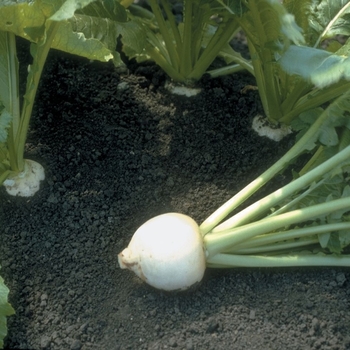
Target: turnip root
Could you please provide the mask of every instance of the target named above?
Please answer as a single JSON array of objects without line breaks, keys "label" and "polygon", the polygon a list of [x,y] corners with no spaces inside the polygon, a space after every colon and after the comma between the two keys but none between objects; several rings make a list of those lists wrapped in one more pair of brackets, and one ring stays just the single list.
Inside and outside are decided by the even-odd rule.
[{"label": "turnip root", "polygon": [[165,88],[173,94],[183,96],[190,97],[195,96],[201,92],[201,89],[199,88],[195,88],[178,84],[170,83],[172,82],[167,82],[165,86]]},{"label": "turnip root", "polygon": [[154,217],[141,226],[135,233],[130,242],[128,247],[121,252],[118,256],[118,260],[119,264],[122,269],[126,268],[132,271],[145,282],[154,287],[159,289],[168,291],[179,290],[184,290],[201,281],[203,277],[206,266],[206,256],[199,228],[195,221],[186,215],[175,213],[169,213]]},{"label": "turnip root", "polygon": [[39,190],[40,186],[40,182],[45,179],[45,175],[44,168],[38,163],[32,160],[25,159],[24,164],[24,171],[14,176],[13,175],[9,177],[5,180],[3,184],[9,194],[15,196],[28,197],[32,196]]},{"label": "turnip root", "polygon": [[259,136],[264,137],[266,137],[276,142],[280,142],[283,138],[292,133],[292,131],[291,127],[286,125],[282,125],[278,127],[274,127],[269,123],[267,119],[264,119],[262,115],[257,115],[253,120],[252,125],[252,129],[256,132],[257,132]]}]

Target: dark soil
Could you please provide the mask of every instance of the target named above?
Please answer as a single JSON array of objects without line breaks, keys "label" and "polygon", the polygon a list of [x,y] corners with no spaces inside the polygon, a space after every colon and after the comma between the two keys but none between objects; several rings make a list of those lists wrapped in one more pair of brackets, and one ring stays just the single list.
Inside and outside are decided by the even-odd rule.
[{"label": "dark soil", "polygon": [[[200,84],[204,90],[197,96],[190,98],[174,96],[164,89],[165,75],[152,65],[130,66],[129,70],[118,71],[109,64],[92,63],[52,50],[43,76],[28,138],[26,157],[40,162],[46,168],[46,178],[39,192],[32,199],[11,197],[2,188],[0,199],[0,252],[1,274],[10,289],[10,300],[17,313],[8,319],[8,334],[5,343],[7,349],[68,349],[72,350],[163,349],[350,349],[350,274],[348,269],[260,269],[208,270],[199,288],[183,293],[164,293],[147,286],[129,272],[118,268],[117,254],[126,247],[134,231],[146,220],[156,215],[171,211],[185,213],[200,222],[276,160],[292,145],[294,136],[279,143],[260,138],[251,130],[251,120],[261,109],[257,91],[240,92],[244,86],[255,83],[249,75],[241,74],[213,80],[204,78]],[[275,180],[269,190],[287,180],[282,174]]]}]

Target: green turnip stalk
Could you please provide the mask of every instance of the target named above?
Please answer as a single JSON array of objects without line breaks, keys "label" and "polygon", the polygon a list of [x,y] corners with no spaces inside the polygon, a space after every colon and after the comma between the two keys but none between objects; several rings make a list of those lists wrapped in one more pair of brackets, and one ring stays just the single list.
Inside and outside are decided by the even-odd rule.
[{"label": "green turnip stalk", "polygon": [[[342,133],[337,145],[321,147],[302,170],[296,179],[233,215],[231,213],[262,186],[304,152],[317,149],[318,139],[325,139],[324,133],[328,130],[331,135],[333,125],[341,126],[342,114],[347,107],[350,92],[338,99],[318,116],[315,122],[291,149],[279,160],[260,176],[224,204],[199,226],[186,216],[178,216],[181,225],[190,220],[193,240],[183,242],[187,252],[196,251],[199,255],[198,261],[205,259],[207,267],[216,268],[244,266],[249,267],[306,266],[350,266],[350,255],[342,254],[344,249],[350,244],[350,188],[348,174],[350,167],[350,141],[348,129]],[[159,260],[154,252],[163,250],[160,240],[170,240],[172,248],[175,241],[183,235],[183,229],[176,230],[176,224],[172,219],[176,213],[170,213],[153,218],[138,230],[127,249],[120,253],[118,257],[120,266],[134,271],[146,282],[155,287],[166,290],[185,289],[200,281],[199,276],[203,276],[203,264],[196,275],[189,267],[193,265],[193,257],[181,249],[177,252],[173,249],[168,257],[172,267],[167,278],[166,261],[165,254]],[[155,241],[156,248],[149,245],[144,249],[142,242],[150,242],[149,235],[158,237]],[[181,266],[187,267],[175,273],[174,266]],[[189,280],[185,279],[190,270],[192,276]],[[182,277],[181,281],[176,281],[176,274]],[[324,161],[318,161],[328,153]],[[164,252],[170,248],[165,245]],[[143,266],[147,267],[146,273]],[[330,153],[324,152],[329,149]],[[165,282],[170,279],[171,283]]]},{"label": "green turnip stalk", "polygon": [[[281,254],[297,248],[313,247],[319,243],[318,235],[331,232],[350,232],[350,222],[344,222],[328,224],[312,225],[308,224],[302,228],[292,228],[296,224],[301,224],[338,211],[350,211],[350,197],[346,197],[265,218],[236,227],[238,223],[234,221],[225,225],[225,230],[212,230],[208,233],[199,235],[200,229],[189,217],[173,213],[161,215],[152,219],[139,228],[132,240],[129,247],[119,254],[119,263],[122,268],[129,268],[145,281],[155,287],[166,290],[186,289],[193,284],[200,281],[199,277],[203,275],[203,263],[199,264],[198,275],[193,279],[194,272],[188,268],[194,266],[192,251],[198,251],[196,262],[206,259],[207,267],[239,267],[314,266],[350,266],[350,256],[337,256],[328,254],[316,255],[311,253],[299,255]],[[316,173],[320,177],[330,172],[350,157],[350,145],[332,158],[305,175],[285,186],[281,192],[283,197],[283,193],[294,192],[308,185]],[[172,218],[178,215],[179,224],[184,226],[186,221],[191,220],[191,228],[187,231],[192,232],[191,239],[184,242],[182,246],[189,254],[180,249],[177,253],[173,243],[177,241],[177,247],[181,246],[179,234],[184,232],[181,226],[177,230],[176,223]],[[257,209],[254,205],[241,212],[254,219]],[[186,268],[177,272],[182,279],[178,284],[176,280],[175,266],[182,264]],[[265,202],[276,199],[276,192],[261,201]],[[166,268],[166,261],[168,257],[172,267],[168,275]],[[170,239],[171,243],[162,248],[160,240],[166,241]],[[155,257],[157,249],[164,253],[161,259]],[[174,248],[169,255],[165,257],[167,251],[167,247]],[[189,270],[192,274],[189,280],[184,279]],[[265,208],[258,200],[258,207]],[[269,253],[274,255],[257,255]],[[147,241],[147,249],[143,246]],[[162,273],[158,273],[160,268]]]},{"label": "green turnip stalk", "polygon": [[[7,44],[7,50],[2,54],[7,55],[7,60],[2,59],[3,65],[0,67],[9,74],[6,80],[5,78],[6,85],[2,90],[0,96],[3,100],[5,106],[12,116],[12,123],[9,129],[7,142],[9,169],[3,173],[2,180],[8,193],[15,196],[33,196],[38,190],[41,182],[45,177],[44,169],[40,164],[34,161],[24,159],[25,143],[37,91],[45,62],[52,43],[60,23],[47,20],[46,25],[46,32],[43,40],[38,43],[31,43],[31,53],[33,57],[33,62],[28,68],[28,75],[26,89],[23,100],[23,105],[20,113],[18,86],[18,65],[16,53],[15,38],[15,34],[8,32],[1,32],[0,40]],[[6,62],[12,63],[5,66]]]},{"label": "green turnip stalk", "polygon": [[[35,0],[33,1],[8,2],[0,1],[0,184],[4,183],[9,194],[23,196],[32,196],[39,188],[40,182],[44,177],[44,170],[41,165],[31,160],[24,159],[25,145],[31,117],[36,96],[44,66],[50,49],[54,48],[94,60],[106,62],[110,60],[117,66],[122,65],[122,60],[115,50],[116,32],[109,29],[113,26],[111,17],[121,19],[126,10],[121,6],[117,6],[115,12],[107,14],[103,3],[92,0],[77,1]],[[20,105],[18,63],[16,49],[16,35],[31,42],[30,51],[33,60],[28,69],[27,83],[22,105]],[[87,14],[83,14],[83,8],[88,7]],[[97,15],[92,19],[92,12]],[[75,14],[76,9],[81,12]]]},{"label": "green turnip stalk", "polygon": [[[136,47],[132,45],[133,49],[126,52],[129,57],[137,59],[141,56],[153,59],[174,82],[187,86],[191,86],[203,76],[216,57],[220,56],[229,47],[229,42],[239,29],[239,25],[232,15],[224,8],[217,6],[216,1],[205,2],[201,1],[187,0],[183,2],[183,23],[178,23],[167,0],[150,0],[149,4],[153,13],[147,14],[146,9],[141,11],[132,5],[130,11],[136,15],[130,17],[135,26],[142,28],[142,34],[138,39],[141,44]],[[253,69],[249,62],[232,50],[234,54],[230,56],[230,62],[239,65],[244,64],[244,68],[248,68],[252,73]],[[215,68],[209,73],[214,76],[224,74],[224,69],[217,72]],[[242,68],[236,67],[226,73],[242,70]],[[126,39],[122,37],[122,41],[127,44]],[[152,20],[154,16],[154,26]]]}]

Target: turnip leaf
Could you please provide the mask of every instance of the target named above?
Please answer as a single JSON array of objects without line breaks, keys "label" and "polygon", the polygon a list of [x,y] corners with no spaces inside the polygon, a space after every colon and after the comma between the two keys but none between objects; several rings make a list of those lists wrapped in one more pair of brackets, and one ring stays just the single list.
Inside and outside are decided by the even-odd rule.
[{"label": "turnip leaf", "polygon": [[350,8],[348,0],[285,0],[283,3],[287,10],[294,15],[297,23],[301,27],[308,46],[318,47],[325,39],[332,38],[337,35],[350,35],[350,29],[349,23],[350,13]]},{"label": "turnip leaf", "polygon": [[[107,19],[118,22],[127,22],[128,18],[126,10],[118,1],[112,0],[102,0],[98,1],[94,0],[88,5],[83,8],[76,11],[75,14],[83,14],[87,16],[94,17],[98,17]],[[68,19],[72,17],[71,15]]]},{"label": "turnip leaf", "polygon": [[349,23],[350,15],[350,4],[348,0],[324,0],[315,2],[309,16],[310,29],[314,31],[318,36],[317,41],[316,39],[315,48],[321,42],[325,39],[333,37],[337,35],[350,35],[350,27]]},{"label": "turnip leaf", "polygon": [[68,19],[74,16],[75,11],[76,11],[86,6],[95,1],[96,0],[66,0],[62,5],[59,10],[56,11],[50,18],[50,20],[59,21],[67,20]]},{"label": "turnip leaf", "polygon": [[[45,32],[44,24],[47,19],[60,21],[60,26],[52,43],[53,48],[82,56],[90,59],[104,61],[113,60],[114,64],[118,66],[123,64],[118,53],[116,51],[116,40],[119,34],[121,24],[111,20],[110,17],[121,19],[126,18],[125,9],[119,5],[114,5],[113,12],[109,13],[108,17],[99,17],[103,14],[105,16],[110,8],[111,2],[106,0],[102,2],[89,0],[80,1],[76,0],[59,1],[55,0],[37,0],[35,1],[25,1],[18,3],[0,3],[0,30],[8,31],[24,38],[32,42],[37,42],[41,40]],[[82,7],[90,3],[88,11],[90,15],[84,14]],[[79,14],[71,12],[75,9],[80,9]],[[96,12],[96,16],[91,15]]]},{"label": "turnip leaf", "polygon": [[[289,74],[293,74],[298,75],[311,82],[319,88],[327,87],[332,84],[336,83],[342,79],[350,80],[350,57],[345,56],[341,56],[327,52],[328,51],[308,47],[291,45],[278,61],[279,65]],[[348,50],[348,45],[343,50]]]},{"label": "turnip leaf", "polygon": [[[148,36],[151,35],[151,31],[149,27],[136,19],[131,21],[126,22],[118,26],[119,31],[123,45],[123,51],[128,57],[137,59],[138,57],[143,56],[143,57],[147,56],[147,47],[151,44],[147,41],[150,40]],[[161,40],[159,40],[159,47],[161,44]]]}]

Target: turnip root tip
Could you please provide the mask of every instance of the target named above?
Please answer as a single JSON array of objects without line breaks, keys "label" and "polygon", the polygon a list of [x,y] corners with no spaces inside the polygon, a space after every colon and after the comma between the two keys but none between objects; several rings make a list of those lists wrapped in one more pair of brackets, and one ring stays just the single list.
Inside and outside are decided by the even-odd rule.
[{"label": "turnip root tip", "polygon": [[131,270],[144,281],[155,288],[168,291],[179,290],[184,290],[201,281],[205,272],[206,264],[206,256],[200,231],[198,226],[194,220],[186,215],[175,213],[168,213],[152,218],[144,224],[136,231],[131,240],[128,247],[121,252],[118,256],[118,261],[121,268]]}]

